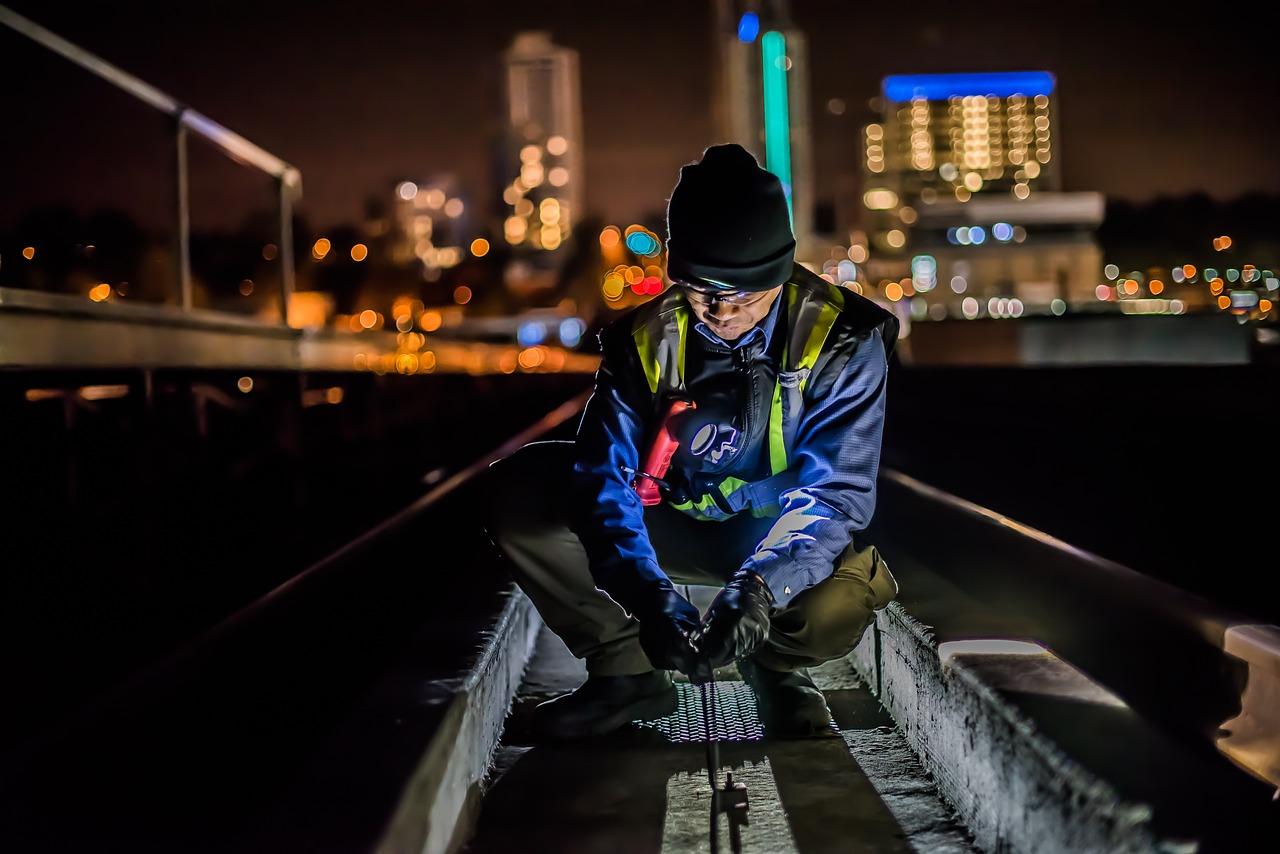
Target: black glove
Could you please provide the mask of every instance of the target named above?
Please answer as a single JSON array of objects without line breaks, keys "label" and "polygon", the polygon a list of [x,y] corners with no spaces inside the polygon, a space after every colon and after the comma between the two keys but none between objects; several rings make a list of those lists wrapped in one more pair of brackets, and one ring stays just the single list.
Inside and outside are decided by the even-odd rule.
[{"label": "black glove", "polygon": [[671,582],[665,578],[648,586],[634,606],[633,614],[640,624],[639,643],[655,668],[666,670],[676,670],[690,674],[698,663],[698,654],[690,642],[690,637],[699,627],[700,616],[697,608],[677,592]]},{"label": "black glove", "polygon": [[712,603],[703,622],[696,642],[706,667],[713,669],[750,655],[766,640],[769,630],[769,615],[773,602],[772,592],[758,574],[741,568],[731,578]]}]

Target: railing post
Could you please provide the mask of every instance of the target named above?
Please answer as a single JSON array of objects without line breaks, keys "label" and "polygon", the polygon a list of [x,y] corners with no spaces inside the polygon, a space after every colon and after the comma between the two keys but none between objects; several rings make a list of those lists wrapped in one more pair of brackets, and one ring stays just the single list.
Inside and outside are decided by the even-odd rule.
[{"label": "railing post", "polygon": [[180,109],[176,117],[175,149],[176,160],[175,186],[176,190],[175,205],[175,263],[180,307],[184,311],[191,311],[193,301],[190,262],[190,222],[187,141],[187,131]]},{"label": "railing post", "polygon": [[292,222],[293,198],[296,191],[296,173],[291,169],[287,169],[278,179],[279,241],[281,311],[281,323],[289,326],[288,309],[290,297],[294,290],[295,280]]}]

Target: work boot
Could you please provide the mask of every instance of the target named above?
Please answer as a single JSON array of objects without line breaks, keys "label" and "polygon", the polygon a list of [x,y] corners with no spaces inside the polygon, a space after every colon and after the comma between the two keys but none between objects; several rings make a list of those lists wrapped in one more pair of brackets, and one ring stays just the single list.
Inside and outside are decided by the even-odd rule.
[{"label": "work boot", "polygon": [[834,735],[831,714],[824,697],[813,681],[806,669],[791,671],[774,671],[764,667],[749,657],[738,662],[738,670],[755,695],[762,722],[767,735],[778,738],[799,738]]},{"label": "work boot", "polygon": [[669,715],[677,709],[677,695],[669,672],[655,670],[645,674],[620,676],[592,676],[573,692],[539,704],[533,711],[534,730],[542,737],[555,740],[573,740],[612,732],[635,720],[649,720]]}]

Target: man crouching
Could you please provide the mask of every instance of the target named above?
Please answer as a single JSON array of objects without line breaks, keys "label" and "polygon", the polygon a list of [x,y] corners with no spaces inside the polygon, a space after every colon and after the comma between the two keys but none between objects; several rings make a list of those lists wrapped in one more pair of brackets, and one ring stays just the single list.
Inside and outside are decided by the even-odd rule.
[{"label": "man crouching", "polygon": [[[852,291],[835,286],[797,264],[786,198],[778,180],[737,144],[707,148],[700,162],[683,167],[668,206],[668,275],[672,288],[614,322],[601,336],[602,363],[575,442],[535,442],[495,466],[490,530],[545,622],[587,666],[589,678],[578,690],[538,706],[535,725],[548,737],[576,739],[673,712],[676,702],[671,669],[701,680],[733,660],[756,696],[766,730],[773,736],[804,736],[830,729],[830,712],[806,668],[848,654],[874,616],[896,596],[896,585],[875,547],[856,539],[873,516],[885,402],[887,363],[898,331],[895,317]],[[642,470],[648,449],[663,428],[679,445],[666,476]],[[677,583],[721,586],[705,617],[675,588]],[[646,507],[632,483],[660,484],[661,501]]]}]

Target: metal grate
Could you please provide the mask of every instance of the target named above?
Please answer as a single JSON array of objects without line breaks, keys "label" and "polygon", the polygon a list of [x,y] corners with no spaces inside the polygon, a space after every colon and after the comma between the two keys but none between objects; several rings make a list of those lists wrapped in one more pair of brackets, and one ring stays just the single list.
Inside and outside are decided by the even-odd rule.
[{"label": "metal grate", "polygon": [[[713,734],[718,740],[738,742],[763,740],[764,730],[759,718],[753,693],[745,683],[738,681],[722,681],[717,684],[717,707],[714,714]],[[663,718],[634,722],[635,726],[658,732],[673,742],[703,743],[705,734],[703,713],[698,688],[686,682],[678,682],[676,686],[679,704],[675,712]]]}]

